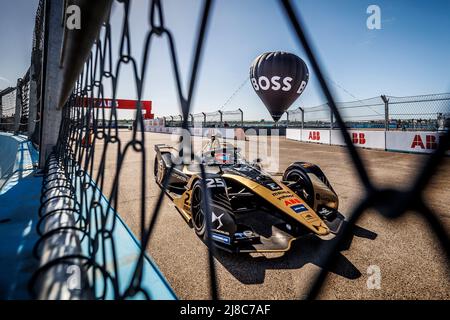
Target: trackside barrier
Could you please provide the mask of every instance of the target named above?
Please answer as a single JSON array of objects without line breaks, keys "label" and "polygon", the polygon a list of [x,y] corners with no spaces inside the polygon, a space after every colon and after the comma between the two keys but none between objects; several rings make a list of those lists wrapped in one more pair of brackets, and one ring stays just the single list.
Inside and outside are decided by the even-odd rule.
[{"label": "trackside barrier", "polygon": [[330,144],[330,130],[315,129],[309,130],[311,129],[302,129],[301,132],[301,141],[307,142],[311,142],[323,144]]},{"label": "trackside barrier", "polygon": [[[409,152],[420,153],[433,153],[437,147],[441,138],[444,134],[444,132],[441,133],[437,132],[428,132],[419,131],[415,132],[386,132],[386,149],[393,151]],[[449,154],[449,151],[446,152]]]},{"label": "trackside barrier", "polygon": [[301,129],[289,129],[289,127],[286,131],[286,139],[295,140],[300,141],[301,139]]},{"label": "trackside barrier", "polygon": [[[241,140],[245,140],[245,131],[241,128],[210,128],[194,127],[189,129],[191,135],[196,136],[210,137],[212,135],[219,135],[225,138]],[[181,134],[181,128],[173,127],[165,127],[163,119],[155,119],[151,120],[144,120],[144,131],[149,132],[161,133],[165,133],[172,134],[172,133]]]},{"label": "trackside barrier", "polygon": [[[382,131],[360,130],[348,130],[353,143],[356,147],[393,151],[417,153],[431,153],[436,149],[440,139],[444,132],[438,132],[410,131],[406,132],[400,131]],[[286,138],[292,140],[307,142],[324,144],[345,146],[341,131],[337,130],[294,129],[288,128],[286,132]]]},{"label": "trackside barrier", "polygon": [[[348,130],[351,137],[352,141],[355,146],[360,147],[385,150],[385,131],[378,131],[356,130]],[[342,134],[341,130],[331,130],[331,140],[330,145],[338,145],[345,146],[345,143]]]}]

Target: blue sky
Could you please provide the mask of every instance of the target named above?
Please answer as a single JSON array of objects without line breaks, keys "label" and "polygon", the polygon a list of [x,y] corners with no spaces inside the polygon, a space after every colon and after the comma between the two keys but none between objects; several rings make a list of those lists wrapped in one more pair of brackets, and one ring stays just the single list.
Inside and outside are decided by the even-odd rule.
[{"label": "blue sky", "polygon": [[[310,37],[318,51],[327,71],[327,76],[334,84],[330,85],[340,101],[354,100],[353,96],[362,99],[384,94],[398,96],[445,92],[449,91],[450,49],[450,1],[425,1],[403,0],[388,1],[342,0],[303,0],[294,2],[297,9],[305,19]],[[196,92],[193,103],[193,112],[217,110],[248,76],[249,67],[254,58],[262,52],[279,50],[291,52],[305,58],[303,51],[296,40],[277,1],[269,0],[217,0],[214,5]],[[29,59],[34,14],[37,4],[35,0],[0,0],[2,7],[0,14],[0,76],[12,81],[25,72]],[[178,114],[178,105],[166,39],[156,39],[152,45],[149,69],[145,84],[144,98],[154,101],[153,111],[158,115]],[[201,0],[169,0],[163,2],[166,24],[173,33],[185,87],[189,71]],[[243,109],[248,119],[270,118],[268,113],[248,82],[223,110]],[[143,42],[147,28],[148,1],[137,0],[132,3],[131,20],[132,53],[140,62]],[[309,84],[302,95],[290,108],[320,105],[324,100],[318,88],[315,74],[311,71]],[[129,66],[123,68],[117,97],[134,98],[136,94]],[[381,7],[382,30],[370,30],[366,28],[367,8],[371,3]],[[117,36],[122,11],[119,5],[113,12],[113,33]],[[0,80],[0,88],[8,85]],[[340,89],[337,85],[348,91],[351,95]],[[119,38],[113,37],[116,44]]]},{"label": "blue sky", "polygon": [[32,37],[32,33],[34,28],[34,19],[36,12],[38,0],[0,0],[0,89],[10,86],[15,86],[18,78],[23,76],[26,72],[29,66],[31,57]]}]

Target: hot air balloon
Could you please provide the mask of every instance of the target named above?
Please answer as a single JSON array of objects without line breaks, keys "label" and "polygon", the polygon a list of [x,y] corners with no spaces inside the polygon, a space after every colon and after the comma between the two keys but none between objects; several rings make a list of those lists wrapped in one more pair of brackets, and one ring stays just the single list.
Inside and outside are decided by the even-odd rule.
[{"label": "hot air balloon", "polygon": [[301,94],[304,90],[308,82],[309,76],[309,71],[304,61],[300,58],[292,53],[280,52],[268,52],[258,56],[253,62],[250,68],[250,79],[254,89],[267,108],[275,122],[279,120],[283,114]]}]

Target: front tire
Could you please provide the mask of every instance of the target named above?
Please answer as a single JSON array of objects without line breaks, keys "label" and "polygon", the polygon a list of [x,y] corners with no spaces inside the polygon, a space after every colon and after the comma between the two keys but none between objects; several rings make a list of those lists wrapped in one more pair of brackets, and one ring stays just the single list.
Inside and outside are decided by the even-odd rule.
[{"label": "front tire", "polygon": [[204,239],[206,234],[206,223],[202,200],[204,195],[201,186],[201,181],[197,180],[194,184],[192,191],[191,211],[192,213],[192,222],[195,232],[200,238]]},{"label": "front tire", "polygon": [[159,159],[158,161],[158,156],[155,156],[154,165],[154,171],[155,179],[156,183],[160,186],[162,186],[166,170],[165,165],[163,159]]},{"label": "front tire", "polygon": [[311,181],[306,172],[296,167],[291,167],[293,168],[288,168],[285,172],[283,176],[283,181],[296,182],[296,187],[291,189],[304,200],[312,208],[314,204],[314,194],[313,187]]}]

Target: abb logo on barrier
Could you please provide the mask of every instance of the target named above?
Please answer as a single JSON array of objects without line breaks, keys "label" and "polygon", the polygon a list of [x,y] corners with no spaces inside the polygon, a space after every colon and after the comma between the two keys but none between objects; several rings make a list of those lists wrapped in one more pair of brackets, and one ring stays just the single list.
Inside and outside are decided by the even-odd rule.
[{"label": "abb logo on barrier", "polygon": [[352,140],[353,144],[365,145],[364,144],[366,143],[365,133],[361,133],[353,132],[352,135]]},{"label": "abb logo on barrier", "polygon": [[313,131],[309,132],[309,135],[308,140],[319,141],[320,139],[320,132],[318,131]]},{"label": "abb logo on barrier", "polygon": [[416,149],[416,147],[420,147],[422,149],[436,149],[437,147],[436,136],[432,135],[426,135],[425,138],[425,145],[423,142],[422,138],[420,134],[416,134],[414,137],[410,148],[412,149]]}]

